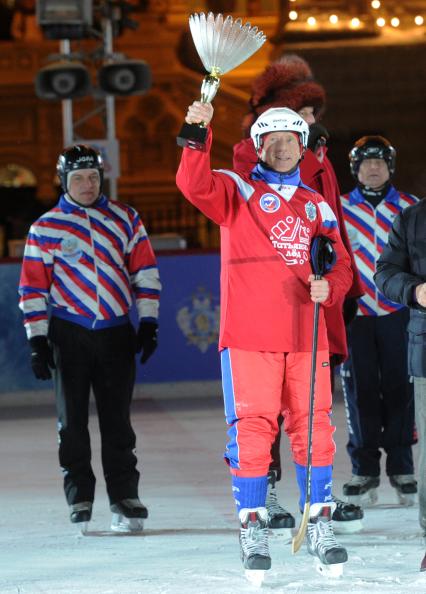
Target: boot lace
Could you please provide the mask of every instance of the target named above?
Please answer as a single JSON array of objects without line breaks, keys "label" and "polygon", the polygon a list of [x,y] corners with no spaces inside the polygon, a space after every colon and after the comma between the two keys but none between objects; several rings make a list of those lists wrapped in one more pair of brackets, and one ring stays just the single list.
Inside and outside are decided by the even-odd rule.
[{"label": "boot lace", "polygon": [[246,556],[247,557],[254,555],[260,555],[269,557],[268,534],[268,527],[261,528],[258,522],[245,528],[241,527],[240,532],[241,545]]},{"label": "boot lace", "polygon": [[335,537],[333,530],[332,522],[330,520],[325,522],[321,521],[314,523],[308,523],[308,533],[312,548],[316,550],[321,555],[325,554],[330,548],[341,547]]}]

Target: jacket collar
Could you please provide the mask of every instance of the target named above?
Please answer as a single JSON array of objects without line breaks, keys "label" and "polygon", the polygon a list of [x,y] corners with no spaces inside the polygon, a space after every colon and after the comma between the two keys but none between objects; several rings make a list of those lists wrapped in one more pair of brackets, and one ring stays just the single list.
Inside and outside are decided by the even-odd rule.
[{"label": "jacket collar", "polygon": [[[349,204],[354,205],[361,203],[368,202],[358,187],[356,187],[349,195]],[[399,200],[399,193],[393,185],[390,185],[387,193],[384,197],[382,201],[389,202],[393,204],[398,204]]]},{"label": "jacket collar", "polygon": [[91,208],[103,208],[107,206],[108,200],[104,194],[100,195],[98,199],[91,206],[87,207],[82,206],[73,201],[71,197],[66,193],[65,193],[60,196],[58,204],[62,211],[67,213],[71,213],[77,211],[85,211]]},{"label": "jacket collar", "polygon": [[299,186],[301,181],[300,174],[300,170],[298,166],[292,174],[281,173],[266,167],[259,162],[252,171],[251,174],[251,178],[256,180],[260,180],[264,181],[269,184],[290,185]]}]

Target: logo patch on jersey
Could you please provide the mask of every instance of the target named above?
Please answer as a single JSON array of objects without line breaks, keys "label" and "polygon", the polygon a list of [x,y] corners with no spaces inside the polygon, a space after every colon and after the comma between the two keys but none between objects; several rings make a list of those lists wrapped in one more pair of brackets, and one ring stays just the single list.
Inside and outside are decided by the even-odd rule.
[{"label": "logo patch on jersey", "polygon": [[267,213],[274,213],[279,210],[281,204],[279,198],[273,194],[268,193],[261,196],[259,203],[262,210]]},{"label": "logo patch on jersey", "polygon": [[70,261],[76,261],[80,258],[82,254],[82,250],[80,248],[79,243],[77,238],[72,236],[66,236],[61,242],[61,249],[63,257]]},{"label": "logo patch on jersey", "polygon": [[312,222],[316,220],[317,216],[316,206],[312,203],[314,202],[309,201],[305,206],[305,210],[307,217],[310,222]]}]

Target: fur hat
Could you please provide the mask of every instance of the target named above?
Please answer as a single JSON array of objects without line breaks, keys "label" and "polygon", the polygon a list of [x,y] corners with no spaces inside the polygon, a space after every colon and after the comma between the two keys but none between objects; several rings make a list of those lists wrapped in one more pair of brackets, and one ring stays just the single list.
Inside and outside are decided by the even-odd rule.
[{"label": "fur hat", "polygon": [[252,93],[250,101],[250,113],[246,115],[243,121],[243,129],[247,136],[251,126],[260,114],[272,107],[288,107],[296,112],[306,106],[313,106],[315,115],[322,111],[325,101],[325,92],[322,86],[315,81],[310,67],[304,59],[294,54],[284,56],[267,67],[254,81],[252,85]]}]

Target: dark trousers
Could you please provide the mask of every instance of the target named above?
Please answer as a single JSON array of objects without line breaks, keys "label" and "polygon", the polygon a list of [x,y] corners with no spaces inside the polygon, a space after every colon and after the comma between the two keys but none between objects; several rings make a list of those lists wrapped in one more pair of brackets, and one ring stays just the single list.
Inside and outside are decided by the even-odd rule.
[{"label": "dark trousers", "polygon": [[387,455],[386,462],[386,471],[388,475],[413,473],[412,445],[414,433],[414,401],[412,384],[409,383],[407,367],[407,333],[408,311],[404,309],[385,316],[358,316],[350,325],[348,332],[349,359],[342,365],[341,376],[347,415],[349,438],[347,449],[352,462],[353,475],[380,476],[380,448],[384,449]]},{"label": "dark trousers", "polygon": [[136,438],[130,422],[130,407],[135,378],[135,332],[130,323],[112,328],[91,330],[53,316],[49,330],[49,338],[53,347],[56,366],[54,374],[59,438],[59,461],[64,474],[64,489],[68,504],[94,500],[95,478],[91,464],[91,450],[88,423],[90,390],[94,393],[100,427],[103,470],[110,504],[125,498],[135,498],[138,494],[139,473],[136,468],[137,459],[134,453]]}]

